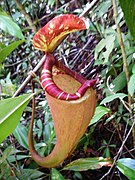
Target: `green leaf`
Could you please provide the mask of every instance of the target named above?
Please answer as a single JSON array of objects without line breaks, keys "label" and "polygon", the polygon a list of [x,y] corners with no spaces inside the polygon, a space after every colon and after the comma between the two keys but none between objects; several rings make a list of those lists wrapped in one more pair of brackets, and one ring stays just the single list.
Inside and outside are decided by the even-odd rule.
[{"label": "green leaf", "polygon": [[103,104],[108,103],[114,100],[115,99],[120,98],[118,99],[122,99],[126,97],[127,95],[123,93],[116,93],[118,94],[111,95],[102,100],[103,101],[99,104]]},{"label": "green leaf", "polygon": [[110,112],[110,109],[106,108],[102,106],[97,106],[99,107],[96,107],[95,113],[92,119],[91,120],[90,125],[91,125],[98,122],[101,118],[101,117]]},{"label": "green leaf", "polygon": [[117,162],[117,167],[125,176],[129,178],[129,180],[134,180],[135,178],[135,160],[130,158],[122,158],[124,159],[119,159]]},{"label": "green leaf", "polygon": [[3,153],[1,158],[0,159],[0,164],[4,162],[10,155],[10,153],[11,155],[14,151],[13,147],[10,146],[6,148]]},{"label": "green leaf", "polygon": [[106,37],[106,50],[107,51],[103,52],[103,56],[105,60],[105,62],[107,62],[109,58],[109,56],[112,51],[114,47],[115,36],[114,35],[110,35]]},{"label": "green leaf", "polygon": [[0,82],[2,90],[2,93],[7,96],[12,96],[15,92],[16,88],[15,84],[13,84],[10,78],[10,73],[8,73],[6,79],[1,79]]},{"label": "green leaf", "polygon": [[21,96],[13,98],[10,98],[3,100],[0,101],[0,143],[9,135],[11,134],[16,127],[21,117],[22,113],[24,109],[27,105],[31,98],[32,98],[33,94],[26,94]]},{"label": "green leaf", "polygon": [[113,92],[115,92],[115,93],[119,91],[125,87],[127,82],[126,79],[125,72],[121,72],[113,81],[112,84],[114,85]]},{"label": "green leaf", "polygon": [[52,168],[51,176],[51,180],[65,180],[65,179],[59,171],[54,168]]},{"label": "green leaf", "polygon": [[29,179],[30,180],[39,179],[39,176],[40,178],[43,174],[44,176],[44,173],[39,171],[35,169],[21,169],[21,173],[18,172],[16,173],[18,178],[19,178],[19,180]]},{"label": "green leaf", "polygon": [[63,170],[67,170],[80,171],[85,171],[90,169],[92,170],[101,168],[103,166],[111,166],[112,164],[112,160],[109,159],[111,158],[96,157],[94,158],[84,158],[76,160],[72,162],[65,166]]},{"label": "green leaf", "polygon": [[24,39],[22,40],[16,41],[12,43],[6,47],[1,50],[0,53],[0,65],[6,57],[14,50],[21,44],[25,41]]},{"label": "green leaf", "polygon": [[106,148],[105,149],[103,153],[103,156],[107,158],[110,157],[110,151],[108,147]]},{"label": "green leaf", "polygon": [[48,6],[51,6],[51,8],[54,6],[55,2],[55,0],[48,0]]},{"label": "green leaf", "polygon": [[11,173],[12,175],[12,179],[16,179],[17,178],[13,175],[15,174],[13,174],[12,173],[11,168],[7,162],[5,160],[4,162],[0,164],[0,178],[1,180],[4,179],[4,180],[7,179],[5,180],[10,179],[11,175]]},{"label": "green leaf", "polygon": [[18,37],[20,39],[24,39],[24,37],[20,28],[12,19],[12,18],[5,13],[4,12],[0,12],[0,29],[1,29],[7,33],[9,33],[11,35]]},{"label": "green leaf", "polygon": [[135,92],[135,74],[133,74],[130,78],[128,86],[128,92],[129,92],[132,97]]},{"label": "green leaf", "polygon": [[102,53],[103,57],[105,60],[105,62],[107,62],[110,54],[112,51],[114,47],[115,35],[109,35],[107,36],[105,37],[107,38],[102,39],[97,45],[95,49],[95,53],[94,56],[97,61],[97,57],[98,58],[100,52],[105,48],[107,50]]},{"label": "green leaf", "polygon": [[108,10],[112,4],[113,3],[109,0],[107,0],[99,4],[97,8],[96,9],[97,12],[96,13],[99,19],[100,18],[104,15],[104,14],[108,12]]},{"label": "green leaf", "polygon": [[129,29],[134,39],[135,39],[135,1],[133,0],[120,0],[120,4],[124,13],[125,19]]},{"label": "green leaf", "polygon": [[28,138],[27,140],[28,134],[28,130],[24,125],[20,124],[19,123],[17,127],[14,131],[13,134],[21,146],[22,146],[27,149],[29,149],[28,142]]},{"label": "green leaf", "polygon": [[10,163],[15,162],[16,162],[17,159],[18,161],[23,159],[27,159],[31,157],[32,156],[24,155],[15,155],[17,156],[13,155],[10,155],[7,159]]},{"label": "green leaf", "polygon": [[135,74],[135,64],[134,64],[132,69],[132,73]]}]

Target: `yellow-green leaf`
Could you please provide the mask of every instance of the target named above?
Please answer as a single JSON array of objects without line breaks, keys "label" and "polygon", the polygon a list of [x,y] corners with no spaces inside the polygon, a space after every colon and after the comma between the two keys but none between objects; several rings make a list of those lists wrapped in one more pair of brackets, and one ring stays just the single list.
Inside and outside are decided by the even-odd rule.
[{"label": "yellow-green leaf", "polygon": [[21,44],[25,41],[24,39],[22,40],[16,41],[5,47],[0,51],[0,65],[6,57],[15,49]]},{"label": "yellow-green leaf", "polygon": [[72,162],[65,166],[63,170],[67,170],[80,171],[85,171],[90,169],[95,170],[93,169],[98,169],[104,166],[111,166],[112,164],[112,160],[109,159],[111,158],[96,157],[92,158],[84,158],[76,160]]},{"label": "yellow-green leaf", "polygon": [[10,98],[3,100],[0,101],[0,143],[9,135],[11,134],[16,127],[18,123],[20,120],[22,113],[24,109],[27,105],[31,98],[32,98],[33,94],[26,94],[21,96],[13,98]]},{"label": "yellow-green leaf", "polygon": [[4,12],[0,12],[0,29],[1,29],[7,33],[9,33],[11,35],[18,37],[20,39],[24,39],[24,37],[20,28],[12,19],[10,16],[9,16]]}]

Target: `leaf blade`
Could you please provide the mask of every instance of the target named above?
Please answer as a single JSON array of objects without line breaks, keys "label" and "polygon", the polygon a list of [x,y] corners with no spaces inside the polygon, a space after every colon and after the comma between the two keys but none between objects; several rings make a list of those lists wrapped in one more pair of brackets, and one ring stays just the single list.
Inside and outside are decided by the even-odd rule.
[{"label": "leaf blade", "polygon": [[118,94],[114,94],[105,98],[101,101],[100,105],[111,102],[112,101],[115,99],[120,98],[118,99],[122,99],[127,96],[126,94],[122,93],[116,93]]},{"label": "leaf blade", "polygon": [[24,109],[27,105],[31,98],[32,98],[33,94],[26,94],[21,96],[13,98],[10,98],[3,100],[0,101],[0,113],[1,111],[0,118],[0,143],[9,135],[11,134],[17,125],[21,117],[21,115]]},{"label": "leaf blade", "polygon": [[99,107],[96,107],[95,113],[93,117],[90,122],[90,125],[92,125],[98,122],[101,118],[101,117],[110,112],[110,109],[106,108],[102,106],[97,106]]},{"label": "leaf blade", "polygon": [[94,158],[84,158],[76,160],[70,163],[63,168],[63,170],[67,170],[80,171],[85,171],[91,169],[92,169],[92,170],[101,168],[103,166],[111,166],[112,164],[112,160],[109,159],[111,158],[96,157]]},{"label": "leaf blade", "polygon": [[20,40],[12,43],[6,47],[1,50],[0,53],[0,63],[2,63],[5,58],[14,50],[21,44],[25,41],[24,39],[22,40]]},{"label": "leaf blade", "polygon": [[59,171],[54,168],[52,168],[51,176],[51,180],[65,180],[65,179]]},{"label": "leaf blade", "polygon": [[129,92],[132,97],[135,92],[135,74],[133,74],[130,78],[128,86],[128,92]]},{"label": "leaf blade", "polygon": [[134,39],[135,39],[135,29],[134,26],[135,28],[135,23],[134,19],[135,15],[135,1],[133,0],[124,0],[126,1],[120,0],[120,4],[124,13],[125,19],[131,33]]},{"label": "leaf blade", "polygon": [[127,177],[131,180],[134,180],[135,174],[135,160],[130,158],[123,158],[121,159],[120,159],[117,161],[117,165],[116,165],[119,170]]},{"label": "leaf blade", "polygon": [[11,18],[10,16],[9,16],[5,13],[0,11],[0,28],[7,33],[9,33],[11,35],[18,37],[20,39],[24,39],[24,37],[20,28]]},{"label": "leaf blade", "polygon": [[19,123],[15,130],[14,130],[13,134],[21,146],[25,148],[25,149],[29,149],[28,141],[27,136],[28,138],[28,131],[26,127]]}]

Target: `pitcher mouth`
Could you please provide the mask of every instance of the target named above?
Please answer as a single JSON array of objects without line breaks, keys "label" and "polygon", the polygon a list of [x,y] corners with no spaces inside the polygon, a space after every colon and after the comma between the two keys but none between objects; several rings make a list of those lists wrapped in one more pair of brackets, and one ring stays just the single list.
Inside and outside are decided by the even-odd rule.
[{"label": "pitcher mouth", "polygon": [[[87,80],[83,77],[74,71],[70,69],[63,65],[59,62],[57,60],[52,54],[48,53],[46,53],[46,57],[41,74],[41,83],[43,90],[55,98],[57,98],[61,100],[65,100],[68,101],[72,100],[76,100],[82,97],[89,87],[93,87],[96,81],[95,79],[89,80]],[[77,81],[81,83],[79,88],[75,91],[77,92],[70,93],[72,92],[63,91],[60,87],[57,86],[53,80],[53,74],[52,70],[54,65],[57,67],[62,69],[63,71],[64,72],[69,75],[76,79]],[[58,71],[58,70],[54,73],[57,74],[61,72],[62,71]],[[72,83],[71,85],[68,86],[72,86]],[[66,84],[65,85],[66,87]]]}]

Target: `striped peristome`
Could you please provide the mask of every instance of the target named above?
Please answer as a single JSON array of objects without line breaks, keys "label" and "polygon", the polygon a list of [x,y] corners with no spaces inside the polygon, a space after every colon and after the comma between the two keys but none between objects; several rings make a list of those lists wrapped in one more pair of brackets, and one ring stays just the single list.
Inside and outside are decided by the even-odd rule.
[{"label": "striped peristome", "polygon": [[[90,80],[86,80],[85,78],[73,71],[69,69],[56,60],[52,54],[46,53],[46,57],[41,74],[41,84],[43,88],[47,93],[56,98],[62,100],[75,100],[81,98],[84,94],[88,88],[94,86],[94,85],[96,81],[95,79]],[[53,65],[55,65],[63,69],[66,73],[70,75],[80,82],[82,84],[79,89],[78,89],[76,93],[72,94],[70,94],[61,90],[54,82],[52,78],[52,69]]]}]

